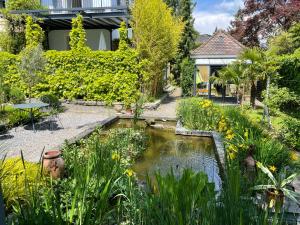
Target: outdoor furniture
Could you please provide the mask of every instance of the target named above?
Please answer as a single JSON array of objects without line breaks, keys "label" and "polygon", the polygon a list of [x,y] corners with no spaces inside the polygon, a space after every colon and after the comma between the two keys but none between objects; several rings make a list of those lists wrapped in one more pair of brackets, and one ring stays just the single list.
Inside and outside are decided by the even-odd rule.
[{"label": "outdoor furniture", "polygon": [[16,104],[12,106],[16,109],[17,109],[25,111],[29,111],[30,115],[31,123],[32,123],[32,127],[35,133],[36,129],[35,131],[34,116],[34,110],[38,110],[42,108],[47,107],[50,105],[46,103],[25,103],[23,104]]}]

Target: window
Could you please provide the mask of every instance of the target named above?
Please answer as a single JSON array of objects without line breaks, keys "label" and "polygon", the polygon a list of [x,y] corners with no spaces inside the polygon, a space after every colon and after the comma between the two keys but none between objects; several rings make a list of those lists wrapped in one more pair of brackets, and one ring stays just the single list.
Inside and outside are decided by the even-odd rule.
[{"label": "window", "polygon": [[0,8],[4,8],[5,6],[5,0],[0,0]]},{"label": "window", "polygon": [[82,1],[80,0],[72,0],[72,8],[81,8],[82,6]]}]

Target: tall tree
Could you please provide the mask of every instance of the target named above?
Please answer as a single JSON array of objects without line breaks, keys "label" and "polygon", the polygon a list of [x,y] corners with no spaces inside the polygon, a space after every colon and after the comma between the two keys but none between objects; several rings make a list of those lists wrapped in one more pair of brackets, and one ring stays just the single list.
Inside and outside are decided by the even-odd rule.
[{"label": "tall tree", "polygon": [[263,69],[261,65],[262,62],[264,58],[264,54],[263,53],[259,48],[255,47],[253,48],[249,48],[247,49],[241,54],[240,59],[241,59],[244,66],[244,71],[242,76],[245,83],[249,83],[251,87],[251,90],[250,103],[253,108],[255,108],[255,102],[256,98],[257,86],[256,87],[257,82],[262,76]]},{"label": "tall tree", "polygon": [[[183,21],[185,25],[184,30],[182,34],[179,46],[179,52],[175,58],[172,62],[172,72],[176,80],[180,79],[180,84],[183,90],[183,95],[190,95],[191,93],[190,89],[193,84],[193,79],[189,77],[194,73],[187,73],[187,71],[191,71],[190,68],[193,63],[190,58],[190,52],[195,46],[195,42],[197,35],[197,33],[194,28],[194,19],[192,15],[195,4],[192,0],[165,0],[168,5],[173,8],[174,15],[180,17]],[[190,59],[190,62],[185,61]]]},{"label": "tall tree", "polygon": [[245,7],[239,10],[231,24],[231,34],[237,39],[247,46],[259,46],[259,40],[262,38],[267,38],[278,31],[278,29],[287,30],[290,28],[294,21],[300,21],[300,0],[265,0],[261,1],[253,0],[245,0],[244,6]]},{"label": "tall tree", "polygon": [[135,0],[132,10],[132,26],[134,33],[134,41],[141,58],[149,60],[148,69],[149,78],[146,87],[150,96],[156,96],[161,93],[163,84],[163,71],[169,61],[176,56],[180,39],[184,24],[179,18],[172,16],[171,9],[161,0]]}]

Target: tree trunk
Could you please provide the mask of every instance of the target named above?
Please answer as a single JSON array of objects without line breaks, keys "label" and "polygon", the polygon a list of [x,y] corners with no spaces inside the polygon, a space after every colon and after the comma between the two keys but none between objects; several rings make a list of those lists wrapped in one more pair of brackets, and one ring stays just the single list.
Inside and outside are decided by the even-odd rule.
[{"label": "tree trunk", "polygon": [[255,81],[253,82],[252,80],[251,89],[250,103],[253,109],[254,107],[255,109],[255,105],[256,93],[256,86]]}]

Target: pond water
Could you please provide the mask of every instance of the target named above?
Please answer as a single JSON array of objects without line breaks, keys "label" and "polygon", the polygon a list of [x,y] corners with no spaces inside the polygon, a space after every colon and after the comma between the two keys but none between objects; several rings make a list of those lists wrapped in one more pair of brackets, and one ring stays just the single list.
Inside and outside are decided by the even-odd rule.
[{"label": "pond water", "polygon": [[[159,171],[163,176],[172,170],[176,177],[180,176],[185,168],[189,168],[196,172],[202,171],[207,174],[210,182],[214,182],[216,191],[220,190],[221,182],[219,174],[219,168],[214,153],[214,143],[212,139],[207,137],[196,137],[177,135],[175,133],[176,122],[156,122],[155,127],[148,127],[144,121],[139,121],[137,125],[138,128],[143,129],[147,138],[147,148],[140,160],[136,162],[133,168],[140,180],[145,180],[148,175],[152,176]],[[110,126],[108,129],[113,128],[129,128],[133,127],[132,120],[120,119]]]}]

